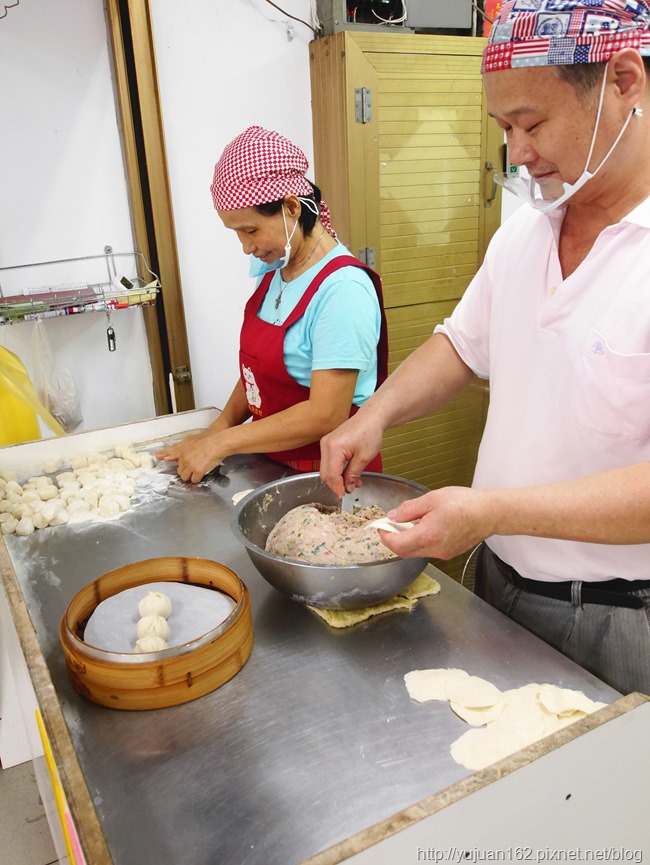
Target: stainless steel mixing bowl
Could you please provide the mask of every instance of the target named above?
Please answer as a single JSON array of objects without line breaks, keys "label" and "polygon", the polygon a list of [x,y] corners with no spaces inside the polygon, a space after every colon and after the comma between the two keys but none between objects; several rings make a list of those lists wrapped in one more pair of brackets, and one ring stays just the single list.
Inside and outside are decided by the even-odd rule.
[{"label": "stainless steel mixing bowl", "polygon": [[[408,559],[392,558],[388,560],[356,565],[319,565],[278,556],[263,549],[270,531],[287,512],[301,504],[318,503],[328,506],[340,506],[340,500],[321,480],[318,473],[307,473],[280,479],[253,490],[237,504],[231,520],[231,527],[235,536],[245,547],[252,562],[263,577],[275,588],[297,602],[327,609],[355,609],[375,604],[394,596],[409,585],[428,563],[426,558]],[[368,472],[362,474],[363,486],[354,493],[355,505],[377,505],[387,511],[404,501],[428,492],[427,488],[417,483],[391,475]]]}]

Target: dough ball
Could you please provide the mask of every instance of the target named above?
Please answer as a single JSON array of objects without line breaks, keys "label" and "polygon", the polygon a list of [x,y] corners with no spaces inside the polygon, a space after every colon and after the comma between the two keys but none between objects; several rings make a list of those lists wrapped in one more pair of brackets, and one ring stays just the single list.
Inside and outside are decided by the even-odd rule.
[{"label": "dough ball", "polygon": [[153,615],[162,617],[168,619],[172,611],[172,604],[170,599],[165,593],[154,591],[150,591],[139,601],[138,610],[141,617],[145,617]]},{"label": "dough ball", "polygon": [[15,471],[9,470],[0,471],[0,476],[5,482],[9,482],[16,481],[17,475]]},{"label": "dough ball", "polygon": [[12,493],[22,495],[23,490],[21,485],[14,480],[10,480],[5,487],[5,495]]},{"label": "dough ball", "polygon": [[21,536],[25,536],[29,535],[33,533],[35,528],[34,524],[30,516],[23,516],[18,522],[15,528],[15,533]]},{"label": "dough ball", "polygon": [[63,461],[57,458],[47,461],[43,465],[43,471],[49,474],[55,473],[60,469],[63,464]]},{"label": "dough ball", "polygon": [[21,503],[16,505],[11,512],[16,519],[20,520],[24,517],[31,517],[33,513],[33,508],[29,504],[25,504]]},{"label": "dough ball", "polygon": [[41,498],[39,494],[36,490],[29,490],[23,493],[22,498],[22,503],[29,504],[37,501],[41,501]]},{"label": "dough ball", "polygon": [[94,472],[86,471],[78,473],[77,478],[80,484],[83,486],[95,480],[96,480],[97,476]]},{"label": "dough ball", "polygon": [[86,456],[89,464],[105,464],[108,459],[107,455],[97,451],[90,451]]},{"label": "dough ball", "polygon": [[70,463],[72,469],[80,469],[88,466],[88,457],[85,455],[81,455],[72,459]]},{"label": "dough ball", "polygon": [[59,498],[62,502],[66,502],[78,496],[81,489],[80,485],[76,482],[67,484],[60,490],[59,494]]},{"label": "dough ball", "polygon": [[78,493],[77,499],[88,504],[90,510],[98,507],[100,497],[97,491],[98,490],[85,488]]},{"label": "dough ball", "polygon": [[113,517],[118,515],[121,511],[120,505],[113,496],[105,495],[99,499],[98,510],[103,517]]},{"label": "dough ball", "polygon": [[42,529],[48,527],[49,523],[47,519],[43,515],[41,512],[35,512],[31,518],[34,526],[37,529]]},{"label": "dough ball", "polygon": [[148,636],[156,636],[166,640],[169,636],[171,629],[166,619],[160,615],[145,615],[138,622],[136,628],[137,637],[141,639]]},{"label": "dough ball", "polygon": [[140,454],[140,468],[144,470],[149,470],[153,469],[154,465],[154,458],[151,454],[147,453]]},{"label": "dough ball", "polygon": [[10,512],[12,508],[16,503],[9,500],[10,499],[6,499],[0,502],[0,513]]},{"label": "dough ball", "polygon": [[139,653],[159,652],[170,647],[163,638],[153,635],[152,635],[138,639],[135,644],[135,651]]},{"label": "dough ball", "polygon": [[[58,521],[60,512],[66,510],[58,500],[53,502],[48,502],[43,505],[41,509],[41,513],[47,520],[49,525],[58,525],[63,524],[62,522]],[[68,520],[64,518],[64,522]],[[67,516],[67,510],[66,512],[66,518]]]},{"label": "dough ball", "polygon": [[4,523],[3,522],[15,519],[11,512],[0,512],[0,524]]},{"label": "dough ball", "polygon": [[121,511],[127,511],[130,507],[131,500],[130,496],[120,493],[116,491],[113,497],[119,506]]},{"label": "dough ball", "polygon": [[0,531],[4,534],[10,534],[14,533],[18,522],[13,516],[11,518],[0,523]]},{"label": "dough ball", "polygon": [[76,482],[76,476],[74,472],[63,472],[57,475],[56,480],[57,485],[61,488],[71,482]]},{"label": "dough ball", "polygon": [[39,497],[44,501],[52,500],[58,497],[59,491],[57,487],[53,486],[49,486],[45,487],[38,488]]},{"label": "dough ball", "polygon": [[65,507],[60,507],[56,512],[53,519],[49,521],[51,526],[66,525],[69,521],[69,513]]}]

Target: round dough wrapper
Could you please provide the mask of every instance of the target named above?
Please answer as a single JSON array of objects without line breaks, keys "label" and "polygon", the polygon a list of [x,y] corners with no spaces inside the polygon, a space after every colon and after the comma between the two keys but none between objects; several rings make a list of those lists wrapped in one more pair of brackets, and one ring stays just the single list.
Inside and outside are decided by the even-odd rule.
[{"label": "round dough wrapper", "polygon": [[450,706],[454,713],[467,723],[474,727],[481,727],[496,721],[502,713],[504,706],[502,701],[501,701],[492,706],[475,708],[466,707],[454,702],[450,702]]},{"label": "round dough wrapper", "polygon": [[447,689],[447,697],[450,701],[469,708],[479,708],[497,705],[503,693],[491,683],[477,676],[469,676],[465,678],[461,677],[449,682]]},{"label": "round dough wrapper", "polygon": [[448,700],[447,687],[449,683],[470,677],[465,671],[453,668],[416,670],[408,673],[404,676],[407,689],[411,698],[419,702],[423,702],[431,700]]},{"label": "round dough wrapper", "polygon": [[605,704],[592,701],[583,693],[579,691],[568,689],[564,689],[550,684],[540,685],[539,698],[543,705],[550,711],[560,716],[569,715],[576,711],[590,713],[594,711],[598,708],[602,708]]},{"label": "round dough wrapper", "polygon": [[454,760],[469,770],[478,771],[520,750],[525,744],[515,732],[509,730],[489,727],[485,729],[472,729],[465,733],[450,746],[450,753]]}]

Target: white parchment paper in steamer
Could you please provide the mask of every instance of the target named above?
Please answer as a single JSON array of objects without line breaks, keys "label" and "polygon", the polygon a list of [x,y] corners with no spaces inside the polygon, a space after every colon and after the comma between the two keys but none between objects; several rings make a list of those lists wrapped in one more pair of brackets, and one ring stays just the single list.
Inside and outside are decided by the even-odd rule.
[{"label": "white parchment paper in steamer", "polygon": [[192,641],[215,628],[224,621],[235,607],[235,601],[226,594],[212,589],[175,582],[155,582],[127,589],[101,602],[90,616],[84,635],[84,642],[106,651],[122,653],[135,653],[136,627],[140,617],[137,604],[151,591],[163,592],[171,599],[172,611],[168,619],[171,632],[166,642],[170,648]]}]

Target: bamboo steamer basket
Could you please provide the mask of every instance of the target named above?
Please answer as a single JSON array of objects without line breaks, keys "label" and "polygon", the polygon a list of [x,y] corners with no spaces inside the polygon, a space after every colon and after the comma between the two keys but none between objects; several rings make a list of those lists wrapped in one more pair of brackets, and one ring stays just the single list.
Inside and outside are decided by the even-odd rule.
[{"label": "bamboo steamer basket", "polygon": [[[70,603],[61,621],[59,632],[70,679],[76,691],[91,701],[106,707],[128,710],[144,710],[168,707],[194,700],[216,689],[236,675],[246,662],[252,650],[253,636],[249,591],[233,570],[219,563],[199,558],[162,557],[129,564],[104,574],[79,591]],[[100,602],[126,589],[153,582],[180,582],[218,590],[230,596],[237,604],[227,618],[214,629],[190,642],[155,653],[112,653],[84,642],[84,630],[89,618]]]}]

